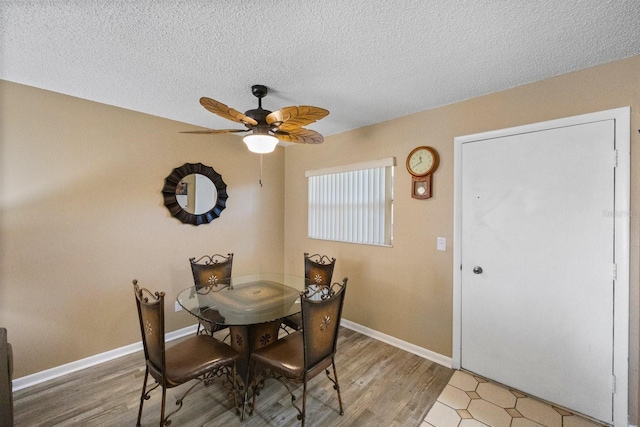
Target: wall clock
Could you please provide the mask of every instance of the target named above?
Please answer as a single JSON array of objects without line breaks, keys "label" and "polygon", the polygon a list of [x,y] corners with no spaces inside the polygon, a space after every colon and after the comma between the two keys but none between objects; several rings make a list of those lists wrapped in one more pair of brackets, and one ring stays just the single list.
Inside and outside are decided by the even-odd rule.
[{"label": "wall clock", "polygon": [[431,147],[421,146],[412,150],[409,154],[406,161],[406,165],[408,172],[412,175],[411,194],[412,198],[421,199],[427,199],[432,197],[432,175],[438,167],[439,161],[439,157],[437,151]]}]

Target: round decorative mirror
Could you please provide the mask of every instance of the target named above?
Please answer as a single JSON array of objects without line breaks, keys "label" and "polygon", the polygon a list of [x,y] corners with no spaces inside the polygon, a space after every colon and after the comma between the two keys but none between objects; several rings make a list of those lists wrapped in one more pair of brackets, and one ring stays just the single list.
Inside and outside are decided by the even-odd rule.
[{"label": "round decorative mirror", "polygon": [[195,164],[185,163],[184,165],[173,170],[165,180],[165,184],[162,191],[165,205],[172,215],[184,223],[196,225],[209,223],[220,216],[221,211],[225,209],[228,196],[226,190],[226,185],[219,174],[212,168],[199,163]]}]

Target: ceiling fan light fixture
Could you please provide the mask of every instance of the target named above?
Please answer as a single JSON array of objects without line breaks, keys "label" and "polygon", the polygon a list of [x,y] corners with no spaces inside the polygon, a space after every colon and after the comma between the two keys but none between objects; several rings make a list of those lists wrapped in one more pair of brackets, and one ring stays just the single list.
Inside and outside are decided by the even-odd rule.
[{"label": "ceiling fan light fixture", "polygon": [[270,153],[274,151],[278,141],[277,137],[267,134],[258,134],[254,133],[244,137],[243,140],[246,145],[251,152],[262,154],[265,153]]}]

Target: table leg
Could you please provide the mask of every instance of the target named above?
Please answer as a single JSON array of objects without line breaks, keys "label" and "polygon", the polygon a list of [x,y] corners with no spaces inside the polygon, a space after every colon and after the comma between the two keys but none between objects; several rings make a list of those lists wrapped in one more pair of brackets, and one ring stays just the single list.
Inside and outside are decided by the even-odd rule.
[{"label": "table leg", "polygon": [[250,397],[249,392],[249,387],[253,379],[249,370],[250,358],[253,351],[276,341],[278,336],[281,320],[277,320],[271,322],[249,325],[230,326],[230,335],[231,347],[235,349],[240,355],[237,361],[237,375],[239,378],[240,407],[241,419],[244,419],[245,407]]}]

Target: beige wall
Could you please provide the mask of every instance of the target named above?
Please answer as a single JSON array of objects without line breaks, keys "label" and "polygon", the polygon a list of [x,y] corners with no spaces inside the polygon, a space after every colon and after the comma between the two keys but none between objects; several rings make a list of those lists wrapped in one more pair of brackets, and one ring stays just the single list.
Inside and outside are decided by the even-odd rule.
[{"label": "beige wall", "polygon": [[[285,266],[295,268],[299,262],[299,254],[304,251],[328,254],[337,258],[334,277],[349,276],[349,289],[344,308],[344,318],[446,356],[452,356],[452,292],[453,270],[452,260],[453,214],[453,138],[459,136],[626,106],[632,106],[632,185],[631,250],[630,412],[633,420],[637,420],[638,394],[639,280],[638,261],[640,206],[640,153],[638,149],[640,121],[640,56],[569,74],[431,110],[329,137],[322,146],[292,147],[286,149]],[[394,248],[374,247],[306,239],[306,219],[304,206],[306,190],[305,170],[309,170],[377,159],[392,156],[396,158]],[[410,199],[410,177],[405,167],[406,157],[413,148],[420,145],[434,146],[440,154],[440,166],[433,178],[434,198],[427,200]],[[436,251],[437,236],[447,237],[447,252]]]},{"label": "beige wall", "polygon": [[[130,281],[137,277],[142,285],[167,292],[167,328],[172,331],[194,323],[187,313],[172,313],[176,293],[191,282],[187,258],[209,252],[235,252],[234,272],[245,273],[278,269],[301,274],[303,251],[322,253],[337,257],[335,278],[350,277],[344,315],[347,319],[446,356],[451,356],[452,337],[453,137],[624,106],[632,106],[631,328],[630,385],[632,423],[637,424],[639,283],[640,153],[638,149],[640,121],[640,56],[624,60],[332,136],[319,146],[293,146],[264,157],[264,188],[259,188],[259,157],[248,152],[237,136],[206,137],[178,134],[188,125],[11,83],[0,81],[0,189],[1,222],[0,325],[8,327],[16,358],[15,377],[20,377],[139,341],[139,333]],[[396,157],[394,247],[386,248],[311,240],[306,237],[306,170],[390,157]],[[221,173],[230,193],[227,208],[214,223],[198,227],[180,224],[162,205],[161,191],[165,177],[184,162],[203,162]],[[410,199],[410,179],[404,165],[407,154],[417,145],[431,145],[440,152],[441,164],[434,177],[434,198],[424,201]],[[437,236],[447,237],[447,252],[435,251]]]},{"label": "beige wall", "polygon": [[[175,313],[173,301],[180,290],[193,284],[188,258],[205,254],[234,252],[234,273],[283,270],[284,148],[264,158],[264,187],[259,188],[260,156],[249,153],[239,137],[186,135],[178,132],[192,128],[184,124],[16,84],[0,81],[1,176],[1,224],[0,325],[6,327],[15,353],[15,378],[141,341],[131,282],[136,277],[142,286],[166,292],[167,331],[194,324],[194,318],[185,312]],[[186,162],[202,162],[220,173],[228,187],[227,207],[213,223],[196,227],[178,222],[163,205],[162,189],[166,175]]]}]

